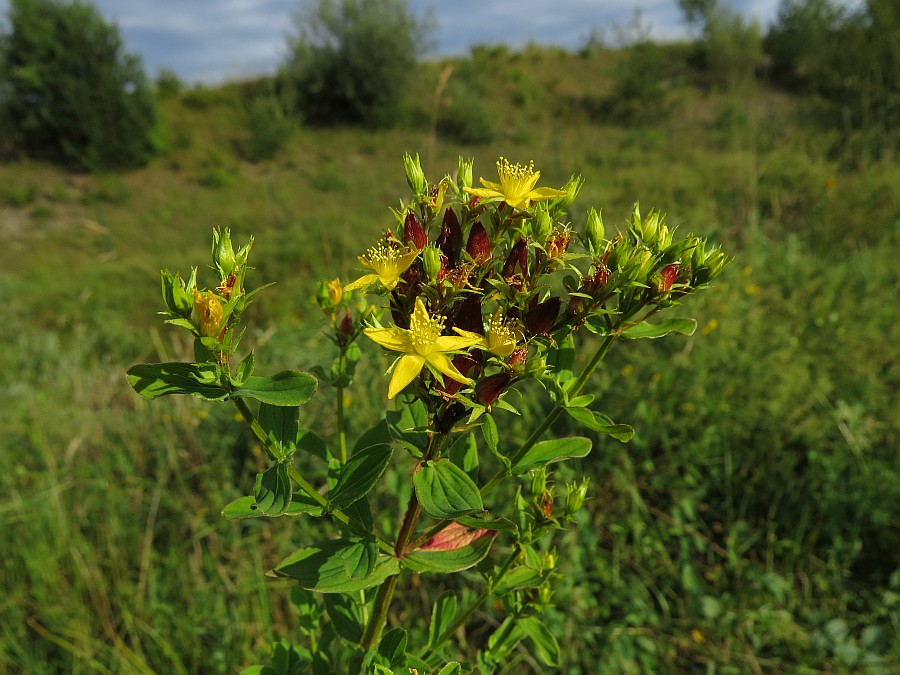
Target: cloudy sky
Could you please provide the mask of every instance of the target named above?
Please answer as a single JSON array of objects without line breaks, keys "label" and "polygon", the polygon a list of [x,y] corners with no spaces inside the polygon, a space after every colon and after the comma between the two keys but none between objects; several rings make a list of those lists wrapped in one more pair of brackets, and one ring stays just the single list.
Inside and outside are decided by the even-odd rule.
[{"label": "cloudy sky", "polygon": [[[140,54],[149,75],[155,75],[162,68],[172,69],[185,81],[211,83],[274,71],[286,54],[285,35],[292,29],[291,16],[302,0],[93,0],[104,17],[119,24],[128,51]],[[530,42],[578,48],[594,29],[612,39],[616,28],[625,28],[640,8],[643,25],[651,28],[653,37],[664,39],[683,37],[687,31],[675,0],[410,0],[410,5],[419,16],[431,11],[436,21],[435,54],[464,54],[474,44],[505,43],[515,47]],[[780,0],[724,0],[747,16],[757,19],[764,26],[774,18]],[[3,16],[7,14],[8,0],[0,0]]]}]

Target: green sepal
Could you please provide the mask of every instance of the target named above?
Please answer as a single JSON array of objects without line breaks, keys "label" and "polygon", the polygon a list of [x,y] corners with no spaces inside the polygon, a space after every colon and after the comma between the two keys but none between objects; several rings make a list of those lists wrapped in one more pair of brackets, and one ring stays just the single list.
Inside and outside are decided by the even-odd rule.
[{"label": "green sepal", "polygon": [[472,479],[460,468],[447,459],[442,459],[435,461],[429,461],[420,466],[414,475],[413,481],[419,503],[425,513],[438,519],[452,519],[476,511],[484,511],[483,503],[479,489]]},{"label": "green sepal", "polygon": [[388,578],[399,573],[399,561],[393,556],[377,555],[377,547],[373,540],[348,539],[342,538],[318,545],[300,549],[281,562],[274,570],[275,575],[290,577],[297,580],[303,588],[323,593],[354,592],[378,585]]},{"label": "green sepal", "polygon": [[697,324],[696,320],[691,318],[672,318],[653,324],[643,322],[629,328],[621,333],[621,337],[628,339],[633,339],[648,338],[653,339],[663,337],[672,334],[679,334],[689,336],[695,332]]},{"label": "green sepal", "polygon": [[374,486],[383,473],[392,454],[392,447],[387,444],[377,444],[356,453],[342,466],[335,486],[328,493],[329,505],[330,509],[345,509],[366,495]]},{"label": "green sepal", "polygon": [[189,394],[208,400],[220,401],[228,398],[228,392],[220,384],[220,370],[218,365],[213,363],[192,363],[171,362],[152,364],[137,364],[127,371],[128,382],[137,393],[150,400],[163,396],[175,394]]},{"label": "green sepal", "polygon": [[285,370],[271,376],[264,377],[250,376],[242,387],[233,392],[233,397],[250,397],[265,403],[278,406],[297,406],[305,404],[316,392],[318,382],[311,374],[294,370]]},{"label": "green sepal", "polygon": [[538,442],[526,452],[524,456],[514,463],[512,467],[512,474],[521,475],[532,469],[565,459],[585,457],[591,450],[592,442],[587,437],[574,437],[556,438]]}]

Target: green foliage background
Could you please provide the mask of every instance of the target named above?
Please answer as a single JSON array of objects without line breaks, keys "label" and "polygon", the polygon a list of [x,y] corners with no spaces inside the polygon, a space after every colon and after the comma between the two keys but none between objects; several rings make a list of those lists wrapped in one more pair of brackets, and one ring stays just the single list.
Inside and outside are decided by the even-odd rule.
[{"label": "green foliage background", "polygon": [[[662,46],[657,70],[628,67],[636,53],[595,44],[576,55],[549,49],[480,48],[461,61],[424,63],[402,99],[404,123],[389,130],[292,126],[279,144],[263,136],[266,116],[276,115],[272,81],[168,90],[160,105],[171,150],[145,168],[122,174],[78,175],[31,160],[0,165],[0,290],[5,304],[0,329],[0,551],[0,670],[12,672],[232,672],[259,659],[273,639],[295,639],[313,617],[297,615],[288,584],[263,573],[312,536],[303,520],[225,522],[221,507],[248,490],[263,457],[228,409],[184,399],[148,404],[129,391],[123,370],[136,361],[187,359],[191,346],[156,322],[159,268],[182,269],[206,257],[209,231],[220,224],[256,237],[253,275],[277,283],[254,304],[247,341],[257,344],[259,369],[308,368],[325,360],[313,296],[316,279],[348,275],[364,245],[393,222],[386,208],[406,191],[401,152],[419,152],[430,175],[454,170],[458,153],[476,157],[476,174],[491,176],[496,155],[537,162],[545,185],[562,185],[573,171],[588,179],[577,204],[601,204],[608,229],[624,222],[634,200],[670,213],[670,224],[715,236],[737,258],[722,282],[691,305],[701,324],[696,335],[615,351],[594,386],[611,416],[638,429],[630,445],[600,439],[581,465],[592,477],[592,499],[581,527],[560,545],[559,610],[545,618],[562,643],[561,672],[895,672],[900,664],[900,530],[898,306],[900,239],[900,179],[896,127],[864,127],[880,151],[855,143],[855,133],[808,115],[819,94],[787,95],[758,78],[717,84],[690,45]],[[368,347],[351,395],[354,428],[363,430],[382,412],[384,361]],[[665,113],[639,119],[612,115],[611,96],[635,86],[627,78],[646,77]],[[392,624],[411,627],[436,597],[425,582],[393,607]],[[376,506],[387,528],[401,517],[406,466],[397,460],[388,470],[398,495]],[[301,422],[327,433],[334,421],[325,393]],[[475,616],[465,635],[474,650],[495,621],[489,611]],[[488,132],[469,127],[458,96],[468,96]],[[527,656],[515,653],[509,672],[540,670]],[[467,572],[447,582],[465,593]],[[520,422],[500,416],[513,434]],[[537,395],[515,402],[528,410]]]}]

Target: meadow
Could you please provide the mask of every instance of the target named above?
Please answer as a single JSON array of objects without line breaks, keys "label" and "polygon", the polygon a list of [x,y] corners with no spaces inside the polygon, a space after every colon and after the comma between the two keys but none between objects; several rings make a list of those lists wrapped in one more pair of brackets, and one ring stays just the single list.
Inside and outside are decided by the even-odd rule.
[{"label": "meadow", "polygon": [[[147,167],[124,173],[83,174],[27,160],[0,165],[0,382],[0,671],[31,673],[232,673],[261,659],[273,640],[295,637],[300,621],[287,583],[264,573],[309,536],[303,520],[225,521],[220,508],[249,489],[262,461],[260,449],[229,413],[192,398],[146,403],[127,387],[124,369],[137,362],[189,358],[191,344],[158,321],[160,268],[182,271],[207,256],[211,229],[227,225],[238,242],[253,234],[255,279],[276,282],[252,308],[247,342],[259,347],[259,369],[308,368],[325,360],[314,292],[318,279],[350,276],[366,244],[394,222],[387,207],[406,191],[401,154],[419,153],[430,178],[455,170],[458,155],[475,158],[475,175],[491,176],[497,155],[537,163],[546,185],[561,185],[575,172],[587,182],[571,213],[580,229],[587,205],[601,206],[608,231],[624,224],[634,202],[668,213],[668,224],[719,240],[736,259],[717,286],[692,303],[698,333],[614,352],[593,387],[612,417],[637,428],[629,445],[599,438],[581,466],[592,478],[590,504],[579,528],[558,545],[561,579],[547,624],[560,638],[563,673],[886,673],[900,670],[900,469],[897,452],[900,429],[900,265],[900,166],[887,141],[880,155],[841,149],[833,132],[810,122],[809,102],[754,81],[731,87],[709,87],[684,69],[659,76],[660,97],[623,112],[615,75],[628,53],[589,48],[578,54],[534,47],[518,52],[484,46],[463,59],[428,63],[405,96],[402,116],[391,129],[321,128],[275,120],[253,103],[267,92],[266,81],[174,90],[161,101],[167,149]],[[383,361],[371,344],[371,358],[359,374],[352,428],[365,429],[378,414]],[[303,425],[327,431],[334,422],[326,402],[305,407]],[[465,639],[475,647],[494,620],[489,608],[470,623]],[[415,587],[390,617],[402,626],[419,602]],[[505,672],[541,672],[528,654],[515,653]],[[682,63],[685,50],[673,45],[666,61]],[[452,581],[464,589],[468,572]]]}]

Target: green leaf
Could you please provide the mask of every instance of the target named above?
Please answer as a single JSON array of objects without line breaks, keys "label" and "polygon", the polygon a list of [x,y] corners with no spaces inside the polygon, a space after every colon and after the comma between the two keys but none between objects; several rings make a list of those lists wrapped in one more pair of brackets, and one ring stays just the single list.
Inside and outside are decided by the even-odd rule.
[{"label": "green leaf", "polygon": [[479,467],[479,461],[477,449],[477,443],[473,433],[465,433],[454,442],[447,454],[448,458],[455,464],[461,468],[473,481],[477,479]]},{"label": "green leaf", "polygon": [[359,541],[358,545],[348,548],[340,554],[344,563],[347,573],[351,579],[365,579],[371,575],[377,561],[378,553],[377,545],[374,539],[365,539]]},{"label": "green leaf", "polygon": [[[319,545],[303,548],[295,552],[279,564],[274,570],[276,574],[296,579],[303,588],[324,593],[342,592],[347,593],[361,590],[378,585],[388,578],[399,573],[399,561],[392,556],[378,555],[372,560],[370,556],[372,544],[356,539],[338,539]],[[368,575],[361,577],[360,572],[370,560],[374,563]]]},{"label": "green leaf", "polygon": [[495,531],[484,531],[469,536],[478,536],[472,542],[458,548],[449,548],[445,549],[437,548],[430,549],[423,547],[412,552],[402,559],[402,567],[418,573],[434,573],[445,574],[454,573],[472,567],[483,559],[488,553],[497,534]]},{"label": "green leaf", "polygon": [[437,675],[458,675],[462,672],[461,670],[461,666],[459,662],[454,661],[448,663],[444,666],[438,671]]},{"label": "green leaf", "polygon": [[486,443],[494,456],[502,463],[507,470],[511,470],[511,464],[509,459],[499,451],[499,435],[496,423],[491,415],[485,415],[481,425],[482,432],[484,436]]},{"label": "green leaf", "polygon": [[365,448],[378,444],[390,443],[393,440],[386,419],[382,419],[360,435],[354,444],[352,451],[354,454]]},{"label": "green leaf", "polygon": [[394,628],[387,632],[382,638],[378,647],[378,654],[387,660],[391,669],[406,668],[406,657],[407,635],[406,631],[401,628]]},{"label": "green leaf", "polygon": [[570,333],[561,341],[556,349],[551,350],[549,354],[548,363],[555,374],[558,382],[562,383],[574,377],[573,369],[575,362],[575,345],[573,335]]},{"label": "green leaf", "polygon": [[533,653],[546,665],[550,667],[558,667],[559,659],[559,645],[555,637],[550,631],[545,622],[537,616],[529,616],[519,621],[518,627],[528,639],[531,645]]},{"label": "green leaf", "polygon": [[353,643],[358,643],[362,637],[364,630],[364,626],[359,611],[359,606],[352,598],[343,594],[331,593],[324,595],[324,604],[332,624],[339,635]]},{"label": "green leaf", "polygon": [[372,489],[382,474],[392,454],[391,445],[380,444],[372,446],[354,454],[341,469],[337,482],[328,494],[329,504],[332,509],[344,509],[363,497]]},{"label": "green leaf", "polygon": [[451,519],[475,511],[483,511],[483,504],[481,495],[474,481],[460,468],[447,459],[441,459],[437,461],[428,461],[414,474],[413,481],[420,506],[430,516],[441,519]]},{"label": "green leaf", "polygon": [[235,376],[231,382],[236,386],[240,386],[252,375],[255,365],[255,359],[254,354],[251,350],[247,355],[237,366]]},{"label": "green leaf", "polygon": [[493,590],[496,595],[500,595],[517,590],[537,587],[544,583],[550,574],[550,571],[542,574],[536,569],[526,566],[522,566],[514,569],[509,572],[494,586]]},{"label": "green leaf", "polygon": [[586,408],[570,408],[568,407],[564,409],[571,417],[589,429],[608,435],[617,440],[624,443],[630,441],[634,435],[634,429],[630,425],[624,424],[615,424],[606,416]]},{"label": "green leaf", "polygon": [[265,403],[278,406],[297,406],[305,404],[315,392],[318,384],[316,379],[310,374],[293,370],[286,370],[274,375],[265,377],[250,376],[244,385],[231,394],[236,397],[250,397]]},{"label": "green leaf", "polygon": [[288,474],[288,464],[279,462],[262,473],[257,474],[255,486],[255,497],[257,508],[267,516],[279,516],[286,512],[291,502],[293,485]]},{"label": "green leaf", "polygon": [[293,454],[296,449],[297,439],[299,432],[299,406],[277,406],[261,402],[257,416],[257,420],[267,434],[284,453],[288,455]]},{"label": "green leaf", "polygon": [[219,367],[213,363],[192,363],[170,362],[171,363],[139,364],[132,366],[127,372],[127,378],[130,385],[143,397],[152,400],[162,396],[176,394],[187,394],[210,400],[225,400],[229,393],[221,387]]},{"label": "green leaf", "polygon": [[392,437],[415,456],[420,457],[428,442],[428,414],[424,403],[418,399],[414,399],[409,403],[409,399],[401,398],[397,400],[395,409],[386,411],[386,418]]},{"label": "green leaf", "polygon": [[[258,507],[255,496],[250,495],[238,498],[227,505],[222,512],[222,516],[229,520],[272,516],[275,514],[268,514]],[[323,507],[303,493],[294,493],[291,497],[291,501],[282,515],[289,516],[296,516],[307,514],[317,517],[323,515]]]},{"label": "green leaf", "polygon": [[566,437],[564,438],[556,438],[538,442],[526,452],[524,456],[513,465],[512,470],[513,474],[520,475],[534,468],[538,468],[547,464],[570,458],[579,458],[584,457],[590,452],[592,443],[587,437]]},{"label": "green leaf", "polygon": [[343,510],[347,516],[362,526],[364,530],[369,531],[373,528],[374,522],[370,506],[367,497],[364,497]]},{"label": "green leaf", "polygon": [[672,334],[691,335],[695,332],[697,321],[691,318],[671,318],[655,324],[644,322],[631,327],[622,332],[621,337],[629,339],[652,338],[658,338]]},{"label": "green leaf", "polygon": [[480,513],[474,513],[456,518],[455,521],[466,526],[474,528],[494,530],[501,532],[506,531],[513,532],[518,530],[518,527],[511,521],[505,518],[499,517],[494,517],[485,511]]},{"label": "green leaf", "polygon": [[301,430],[298,432],[297,445],[298,449],[312,454],[327,462],[329,452],[325,442],[317,433],[307,430]]},{"label": "green leaf", "polygon": [[432,647],[436,646],[439,639],[456,617],[457,607],[457,598],[453,593],[448,591],[440,595],[433,606],[431,622],[429,629],[429,638],[428,645]]}]

